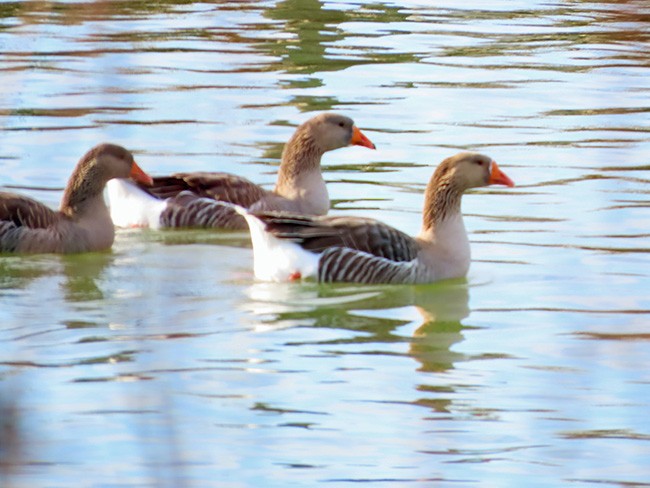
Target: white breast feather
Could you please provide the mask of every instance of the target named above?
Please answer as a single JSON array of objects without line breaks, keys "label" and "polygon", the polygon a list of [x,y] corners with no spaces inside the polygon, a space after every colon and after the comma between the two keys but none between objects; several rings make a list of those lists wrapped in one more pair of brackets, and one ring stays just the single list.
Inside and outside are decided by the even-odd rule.
[{"label": "white breast feather", "polygon": [[166,200],[162,200],[152,196],[139,188],[134,184],[127,180],[121,179],[111,179],[106,186],[110,209],[111,218],[115,226],[122,227],[148,227],[157,230],[160,226],[160,215],[167,205]]}]

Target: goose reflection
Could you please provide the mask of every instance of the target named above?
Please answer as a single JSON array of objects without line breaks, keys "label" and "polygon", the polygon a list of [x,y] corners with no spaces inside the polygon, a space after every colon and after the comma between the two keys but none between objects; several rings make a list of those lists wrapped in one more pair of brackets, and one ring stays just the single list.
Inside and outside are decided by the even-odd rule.
[{"label": "goose reflection", "polygon": [[37,280],[49,277],[62,276],[60,286],[64,293],[64,299],[71,302],[85,301],[103,298],[103,293],[98,285],[98,281],[106,267],[110,265],[114,258],[111,253],[93,253],[71,256],[20,256],[4,257],[0,259],[0,290],[13,294],[25,291]]},{"label": "goose reflection", "polygon": [[62,256],[63,274],[65,278],[61,284],[65,299],[69,302],[79,302],[104,299],[105,295],[100,285],[105,270],[114,263],[115,256],[111,253],[90,253],[76,256]]},{"label": "goose reflection", "polygon": [[[463,340],[463,326],[461,321],[469,315],[469,289],[465,280],[459,281],[413,286],[308,285],[300,284],[256,283],[247,290],[249,300],[241,307],[258,316],[256,330],[270,330],[301,326],[314,328],[351,331],[353,335],[339,333],[336,339],[320,340],[315,343],[326,345],[341,344],[373,344],[375,353],[395,354],[393,350],[377,350],[377,343],[408,343],[408,354],[420,363],[419,372],[441,372],[452,368],[455,361],[462,360],[464,356],[451,350],[453,345]],[[402,330],[409,330],[409,335],[405,336]]]},{"label": "goose reflection", "polygon": [[[61,302],[71,305],[75,310],[83,302],[102,300],[106,297],[101,285],[106,268],[111,266],[115,258],[112,253],[90,253],[72,256],[43,255],[29,256],[14,256],[0,258],[0,303],[5,299],[15,301],[16,297],[25,297],[23,301],[35,305],[31,307],[19,307],[15,311],[8,301],[0,314],[0,320],[7,314],[7,320],[16,325],[21,324],[29,328],[32,332],[51,323],[52,317],[69,308],[61,306]],[[93,327],[98,324],[83,319],[71,320],[65,319],[60,322],[68,328]],[[48,286],[47,282],[55,283]]]},{"label": "goose reflection", "polygon": [[443,286],[417,287],[415,290],[414,305],[422,317],[422,324],[415,330],[410,347],[410,355],[421,364],[419,371],[428,372],[441,372],[450,369],[455,361],[464,359],[464,355],[450,350],[453,345],[463,340],[462,332],[464,327],[460,321],[469,315],[469,293],[467,283]]},{"label": "goose reflection", "polygon": [[54,275],[58,273],[58,268],[56,260],[59,256],[48,256],[44,259],[39,256],[21,257],[23,256],[0,256],[0,297],[8,296],[6,297],[14,296],[21,293],[21,291],[27,288],[31,282],[42,277]]}]

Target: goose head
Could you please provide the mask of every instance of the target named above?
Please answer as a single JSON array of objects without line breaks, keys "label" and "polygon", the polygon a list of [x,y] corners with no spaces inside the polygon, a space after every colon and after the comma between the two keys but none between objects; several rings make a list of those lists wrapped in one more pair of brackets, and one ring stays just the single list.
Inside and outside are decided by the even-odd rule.
[{"label": "goose head", "polygon": [[423,216],[423,227],[425,231],[436,227],[442,221],[453,215],[459,215],[462,195],[467,190],[495,184],[505,185],[510,187],[514,186],[514,182],[501,170],[495,161],[488,156],[472,152],[462,152],[444,160],[436,169],[430,180],[425,193],[425,202]]},{"label": "goose head", "polygon": [[323,152],[333,150],[351,145],[357,145],[366,147],[371,149],[375,149],[375,145],[368,139],[354,123],[352,119],[340,114],[327,112],[317,115],[303,124],[303,128],[310,133],[311,137],[320,147]]},{"label": "goose head", "polygon": [[496,184],[505,185],[510,187],[514,186],[514,182],[503,172],[492,158],[482,154],[470,152],[462,152],[446,159],[438,166],[432,178],[432,183],[436,186],[442,186],[449,185],[461,193],[469,189],[481,187]]},{"label": "goose head", "polygon": [[131,152],[119,145],[104,143],[92,148],[80,159],[69,180],[61,204],[61,209],[64,213],[71,214],[77,212],[80,206],[102,194],[106,183],[112,178],[131,178],[136,181],[150,186],[153,182],[152,178],[137,165]]}]

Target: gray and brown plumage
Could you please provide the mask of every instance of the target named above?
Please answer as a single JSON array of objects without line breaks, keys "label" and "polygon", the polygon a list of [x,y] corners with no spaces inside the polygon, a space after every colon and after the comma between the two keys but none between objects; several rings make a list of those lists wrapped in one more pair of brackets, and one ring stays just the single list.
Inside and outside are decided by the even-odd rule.
[{"label": "gray and brown plumage", "polygon": [[358,145],[374,149],[374,144],[357,128],[349,117],[333,113],[322,113],[308,120],[298,127],[284,148],[275,188],[269,191],[245,178],[227,173],[213,172],[201,172],[179,173],[169,176],[155,177],[151,188],[138,188],[118,180],[112,182],[108,185],[112,216],[117,226],[132,227],[172,228],[183,227],[247,229],[245,220],[230,207],[216,204],[214,200],[234,204],[257,211],[271,210],[310,215],[324,215],[329,211],[330,203],[328,192],[321,171],[321,158],[326,152],[350,145]]},{"label": "gray and brown plumage", "polygon": [[280,281],[312,277],[324,282],[393,283],[421,283],[465,276],[470,265],[470,248],[461,213],[461,197],[467,189],[495,184],[514,185],[491,158],[480,154],[464,152],[445,159],[434,172],[426,189],[421,232],[417,237],[412,237],[382,222],[372,219],[342,216],[320,217],[299,216],[275,212],[243,212],[251,230],[254,252],[255,277],[263,280]]},{"label": "gray and brown plumage", "polygon": [[130,152],[121,146],[110,144],[100,144],[89,151],[80,159],[71,176],[65,189],[59,210],[56,211],[33,199],[12,192],[0,192],[0,252],[23,253],[73,253],[104,250],[110,248],[114,239],[114,227],[103,197],[103,191],[107,181],[113,178],[131,178],[143,184],[151,183],[151,178],[139,168]]}]

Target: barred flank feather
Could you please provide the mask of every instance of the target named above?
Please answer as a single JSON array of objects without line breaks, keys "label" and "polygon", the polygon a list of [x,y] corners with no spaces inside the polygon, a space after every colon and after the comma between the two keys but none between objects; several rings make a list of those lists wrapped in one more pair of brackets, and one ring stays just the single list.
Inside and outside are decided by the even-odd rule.
[{"label": "barred flank feather", "polygon": [[160,216],[160,222],[163,227],[183,227],[216,228],[232,230],[243,230],[248,228],[245,219],[234,210],[229,204],[216,201],[209,198],[201,198],[190,192],[183,192],[174,198],[169,200],[167,206]]},{"label": "barred flank feather", "polygon": [[368,284],[385,283],[415,283],[415,261],[405,261],[397,262],[352,249],[341,247],[334,247],[326,250],[320,257],[318,275],[318,282],[351,282]]},{"label": "barred flank feather", "polygon": [[0,252],[16,252],[21,236],[24,232],[24,229],[16,226],[13,222],[7,221],[0,221]]}]

